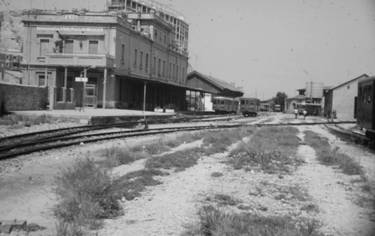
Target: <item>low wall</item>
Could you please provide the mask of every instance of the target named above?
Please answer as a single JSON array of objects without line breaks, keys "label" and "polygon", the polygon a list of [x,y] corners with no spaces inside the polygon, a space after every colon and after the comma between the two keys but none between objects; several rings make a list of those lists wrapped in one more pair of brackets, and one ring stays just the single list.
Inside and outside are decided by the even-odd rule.
[{"label": "low wall", "polygon": [[48,102],[48,92],[47,88],[18,85],[12,84],[8,84],[0,83],[0,92],[2,100],[6,110],[8,111],[31,110],[37,110],[46,109]]}]

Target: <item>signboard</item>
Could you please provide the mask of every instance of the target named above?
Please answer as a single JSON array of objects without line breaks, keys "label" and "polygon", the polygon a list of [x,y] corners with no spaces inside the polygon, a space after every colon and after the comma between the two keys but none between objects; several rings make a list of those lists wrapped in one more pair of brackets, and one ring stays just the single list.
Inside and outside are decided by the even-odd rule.
[{"label": "signboard", "polygon": [[55,27],[49,26],[39,26],[35,28],[38,30],[36,31],[54,31],[58,30],[59,31],[66,31],[83,32],[104,32],[104,30],[103,28],[95,27],[81,27],[63,26],[53,26]]},{"label": "signboard", "polygon": [[88,78],[86,77],[75,77],[75,82],[88,82]]}]

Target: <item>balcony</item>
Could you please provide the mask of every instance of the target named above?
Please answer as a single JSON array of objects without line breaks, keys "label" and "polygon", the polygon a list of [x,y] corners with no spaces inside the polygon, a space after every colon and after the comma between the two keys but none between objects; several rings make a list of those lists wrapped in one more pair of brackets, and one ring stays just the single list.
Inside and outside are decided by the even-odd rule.
[{"label": "balcony", "polygon": [[69,66],[90,67],[113,67],[114,65],[114,58],[108,55],[100,54],[74,54],[54,53],[50,53],[52,54],[48,54],[45,58],[45,64],[59,66]]}]

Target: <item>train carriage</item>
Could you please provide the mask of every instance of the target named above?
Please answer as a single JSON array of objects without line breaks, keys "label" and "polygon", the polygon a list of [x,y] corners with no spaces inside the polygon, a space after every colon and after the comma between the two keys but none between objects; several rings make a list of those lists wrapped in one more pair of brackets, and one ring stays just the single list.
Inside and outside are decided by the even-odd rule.
[{"label": "train carriage", "polygon": [[366,79],[365,79],[358,82],[358,86],[357,109],[356,108],[357,115],[357,120],[358,126],[366,131],[366,136],[374,140],[375,138],[375,105],[374,101],[375,95],[375,77],[371,77]]},{"label": "train carriage", "polygon": [[232,98],[224,97],[214,97],[212,101],[213,103],[213,108],[216,113],[237,113],[238,107],[239,102],[236,100]]},{"label": "train carriage", "polygon": [[257,114],[259,110],[260,103],[259,99],[253,98],[240,98],[240,112],[245,116],[257,116]]}]

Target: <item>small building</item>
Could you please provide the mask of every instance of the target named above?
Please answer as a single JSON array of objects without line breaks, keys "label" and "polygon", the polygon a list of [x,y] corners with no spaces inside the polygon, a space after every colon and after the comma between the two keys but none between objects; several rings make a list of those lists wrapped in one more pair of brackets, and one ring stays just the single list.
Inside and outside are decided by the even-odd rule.
[{"label": "small building", "polygon": [[233,84],[224,81],[213,77],[208,75],[205,75],[197,71],[193,71],[188,74],[186,79],[187,87],[186,95],[188,110],[205,111],[210,107],[212,107],[212,97],[222,97],[235,98],[242,97],[244,93],[238,88]]},{"label": "small building", "polygon": [[322,115],[324,107],[325,101],[324,94],[328,91],[330,87],[322,85],[324,83],[312,82],[307,82],[305,88],[301,88],[296,91],[298,91],[298,95],[294,97],[288,98],[286,102],[286,112],[293,113],[296,108],[301,112],[301,110],[306,110],[309,115]]},{"label": "small building", "polygon": [[362,75],[338,85],[332,88],[325,93],[325,104],[324,115],[331,118],[334,113],[337,119],[344,120],[352,120],[356,118],[356,100],[358,93],[358,81],[370,77],[366,74],[362,74]]}]

